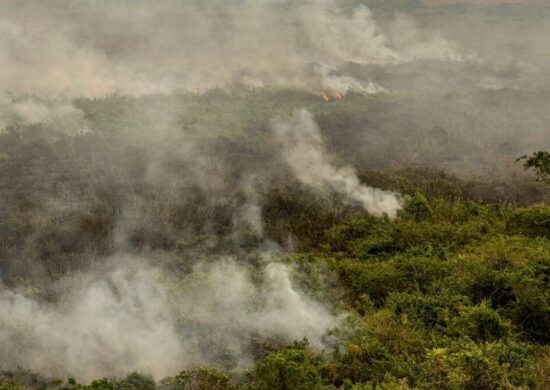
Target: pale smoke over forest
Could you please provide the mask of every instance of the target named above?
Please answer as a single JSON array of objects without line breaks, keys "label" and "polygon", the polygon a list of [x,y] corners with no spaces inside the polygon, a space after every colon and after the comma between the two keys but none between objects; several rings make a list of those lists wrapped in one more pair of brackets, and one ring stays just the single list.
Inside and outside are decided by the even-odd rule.
[{"label": "pale smoke over forest", "polygon": [[60,281],[57,287],[63,289],[63,298],[55,304],[42,303],[17,292],[5,290],[0,294],[0,311],[10,314],[3,320],[0,341],[3,352],[0,364],[6,369],[22,367],[35,371],[61,377],[68,372],[85,380],[91,380],[98,376],[121,375],[133,370],[146,370],[160,378],[171,375],[183,366],[198,364],[221,364],[222,358],[229,359],[239,368],[251,364],[252,355],[246,342],[249,337],[282,337],[299,340],[307,334],[314,348],[322,348],[326,331],[338,323],[327,310],[295,289],[289,278],[289,271],[284,265],[272,263],[256,276],[263,280],[258,284],[253,283],[250,270],[230,259],[222,259],[211,265],[199,264],[190,276],[178,281],[142,260],[123,257],[110,260],[109,268],[93,274],[78,274]]},{"label": "pale smoke over forest", "polygon": [[322,191],[326,187],[335,192],[340,192],[351,200],[359,202],[369,213],[380,217],[384,215],[395,217],[397,212],[401,207],[397,194],[362,185],[352,167],[342,167],[338,168],[332,165],[326,151],[317,125],[308,111],[302,110],[294,113],[293,117],[286,121],[279,122],[274,124],[274,130],[282,149],[281,154],[299,180]]},{"label": "pale smoke over forest", "polygon": [[2,2],[2,36],[2,86],[5,91],[20,94],[45,94],[79,96],[102,96],[106,94],[147,94],[178,90],[199,91],[236,84],[254,87],[269,85],[317,90],[339,88],[339,92],[368,91],[366,84],[341,72],[340,68],[347,63],[363,65],[387,65],[423,60],[461,61],[466,56],[455,50],[454,45],[438,35],[421,34],[413,21],[396,20],[390,27],[395,35],[408,35],[392,41],[379,26],[370,10],[364,5],[341,7],[333,0],[291,2],[272,0],[246,1],[212,1],[111,2],[103,1],[66,3],[61,1],[38,3]]},{"label": "pale smoke over forest", "polygon": [[[339,224],[360,216],[375,217],[368,223],[390,224],[408,215],[407,202],[420,191],[454,199],[525,205],[550,200],[549,191],[514,161],[523,154],[550,147],[550,80],[547,61],[550,10],[545,4],[491,1],[469,2],[337,0],[33,1],[4,0],[0,4],[0,371],[29,371],[51,379],[71,376],[86,382],[102,377],[122,377],[131,371],[149,372],[157,381],[185,369],[213,366],[242,373],[272,349],[307,338],[309,350],[330,358],[344,350],[344,340],[355,318],[348,307],[369,306],[368,296],[340,292],[349,281],[324,266],[308,266],[287,260],[295,253],[333,251],[335,260],[347,253],[336,240]],[[398,246],[385,236],[368,241],[377,254]],[[364,247],[354,241],[352,252]]]}]

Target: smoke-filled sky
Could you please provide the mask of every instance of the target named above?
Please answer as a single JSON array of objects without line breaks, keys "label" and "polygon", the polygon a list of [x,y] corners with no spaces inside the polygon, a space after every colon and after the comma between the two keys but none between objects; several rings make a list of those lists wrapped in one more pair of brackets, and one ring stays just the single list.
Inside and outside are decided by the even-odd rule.
[{"label": "smoke-filled sky", "polygon": [[92,1],[2,2],[0,25],[1,37],[0,45],[3,73],[0,81],[3,91],[19,94],[51,94],[55,96],[100,96],[111,93],[140,94],[178,90],[201,90],[238,83],[252,87],[270,85],[311,88],[316,91],[321,88],[368,91],[369,85],[338,73],[344,63],[371,64],[391,64],[423,60],[459,61],[467,57],[452,44],[437,34],[422,35],[413,22],[405,26],[393,25],[400,37],[393,40],[381,29],[370,10],[361,4],[353,8],[338,6],[338,2],[331,0],[290,2],[279,0],[241,0],[237,1],[162,1],[158,2],[140,1]]},{"label": "smoke-filled sky", "polygon": [[[386,2],[370,1],[301,0],[169,1],[7,1],[0,3],[0,122],[5,124],[17,119],[32,123],[55,121],[65,117],[78,124],[78,114],[70,105],[70,99],[77,97],[100,97],[113,94],[134,95],[180,91],[202,92],[209,89],[233,86],[298,88],[313,92],[344,93],[350,92],[377,93],[383,91],[452,90],[475,87],[494,90],[500,88],[539,89],[550,84],[544,55],[548,50],[547,34],[550,25],[544,17],[536,15],[485,15],[474,10],[458,8],[442,14],[431,14],[440,4],[435,2],[401,1]],[[529,10],[537,9],[537,4],[521,2],[517,7]],[[480,7],[500,2],[491,1],[476,5]]]},{"label": "smoke-filled sky", "polygon": [[[372,11],[358,1],[341,3],[333,0],[299,1],[274,0],[204,1],[55,1],[3,1],[0,5],[0,64],[3,70],[0,80],[1,89],[6,93],[23,94],[48,94],[54,96],[101,96],[112,93],[139,94],[177,90],[195,90],[239,84],[251,87],[269,85],[326,89],[369,91],[368,80],[357,80],[342,72],[343,65],[351,63],[365,65],[392,65],[430,60],[505,66],[507,62],[521,63],[533,59],[537,54],[528,52],[543,41],[544,36],[538,27],[547,24],[534,19],[536,27],[513,19],[481,21],[475,16],[460,15],[437,18],[441,26],[429,23],[414,14],[407,15],[405,4],[392,14],[383,13],[375,3]],[[512,50],[522,38],[526,45],[524,58],[514,57]],[[486,41],[491,32],[499,41]],[[539,42],[533,41],[531,36],[537,30]],[[494,58],[505,63],[490,64]],[[500,51],[500,55],[509,58],[497,58],[495,51]],[[527,37],[518,36],[518,27]]]}]

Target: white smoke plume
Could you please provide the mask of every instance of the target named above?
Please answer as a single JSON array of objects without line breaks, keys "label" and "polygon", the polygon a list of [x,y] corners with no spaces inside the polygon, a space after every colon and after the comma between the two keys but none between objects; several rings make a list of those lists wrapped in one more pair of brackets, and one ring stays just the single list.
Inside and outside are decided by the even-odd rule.
[{"label": "white smoke plume", "polygon": [[0,89],[0,130],[11,123],[36,124],[44,124],[52,126],[60,130],[66,131],[72,134],[83,134],[89,132],[89,126],[84,117],[84,113],[69,102],[64,100],[50,99],[42,99],[31,97],[15,98],[4,93]]},{"label": "white smoke plume", "polygon": [[287,342],[308,337],[313,348],[324,348],[324,334],[338,321],[326,309],[297,290],[291,283],[289,270],[281,264],[273,263],[254,274],[261,282],[253,282],[253,271],[229,259],[196,266],[191,274],[181,280],[175,280],[159,269],[140,259],[127,257],[113,260],[106,270],[92,274],[74,275],[57,283],[56,288],[62,292],[61,301],[49,304],[30,295],[5,288],[0,290],[0,367],[6,370],[20,368],[32,370],[53,377],[75,376],[80,380],[89,380],[103,376],[120,376],[137,369],[152,373],[158,379],[195,365],[220,363],[220,356],[231,357],[237,367],[244,367],[251,363],[252,357],[248,349],[251,338],[256,336],[271,337]]},{"label": "white smoke plume", "polygon": [[320,190],[328,189],[341,194],[354,201],[361,203],[364,209],[376,216],[387,214],[390,218],[395,217],[397,212],[402,207],[398,195],[393,193],[361,184],[353,168],[348,166],[336,167],[332,162],[327,152],[318,126],[315,122],[311,113],[304,109],[296,111],[291,118],[274,122],[273,127],[275,136],[281,147],[282,156],[291,168],[295,175],[301,182]]},{"label": "white smoke plume", "polygon": [[0,3],[0,89],[18,94],[77,96],[101,96],[114,93],[135,95],[169,92],[175,90],[197,91],[237,84],[253,87],[268,86],[303,88],[316,92],[333,77],[342,76],[340,89],[360,92],[369,91],[368,82],[341,73],[342,66],[349,63],[385,65],[427,59],[456,61],[462,58],[461,54],[442,38],[420,33],[418,27],[411,22],[399,24],[399,33],[394,43],[382,30],[369,9],[362,5],[349,9],[332,0],[303,0],[290,2],[281,0],[203,1],[76,1],[69,4],[63,1],[37,1],[21,2],[8,0]]},{"label": "white smoke plume", "polygon": [[[13,122],[34,123],[52,123],[59,118],[76,133],[87,132],[86,123],[78,119],[81,113],[71,105],[71,99],[79,97],[101,97],[112,94],[141,95],[179,91],[201,92],[216,88],[226,88],[238,85],[249,88],[272,87],[304,89],[314,93],[325,91],[331,94],[354,92],[372,94],[384,91],[384,87],[367,79],[347,74],[343,68],[348,64],[371,65],[387,65],[426,60],[461,61],[464,57],[453,45],[441,37],[423,33],[411,20],[400,18],[385,34],[368,8],[362,5],[349,9],[340,5],[336,0],[304,0],[289,2],[281,0],[204,1],[74,1],[22,2],[6,0],[0,3],[0,129]],[[44,99],[57,101],[46,105]],[[5,98],[7,94],[18,99]]]}]

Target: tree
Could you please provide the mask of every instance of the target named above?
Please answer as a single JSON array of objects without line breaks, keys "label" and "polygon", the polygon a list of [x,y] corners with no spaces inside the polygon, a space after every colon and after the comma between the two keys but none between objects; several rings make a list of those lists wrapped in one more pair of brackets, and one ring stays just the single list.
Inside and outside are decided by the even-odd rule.
[{"label": "tree", "polygon": [[546,151],[539,151],[534,153],[530,156],[525,155],[517,159],[516,161],[525,160],[523,165],[525,169],[532,169],[534,170],[538,180],[550,185],[550,153]]},{"label": "tree", "polygon": [[269,354],[256,366],[256,385],[254,388],[260,390],[288,390],[292,389],[297,390],[312,390],[322,388],[322,379],[317,369],[315,359],[311,353],[302,349],[286,349]]},{"label": "tree", "polygon": [[403,209],[404,214],[409,217],[413,219],[417,222],[420,222],[430,217],[432,213],[432,210],[425,196],[417,192],[416,194],[408,199],[406,204]]}]

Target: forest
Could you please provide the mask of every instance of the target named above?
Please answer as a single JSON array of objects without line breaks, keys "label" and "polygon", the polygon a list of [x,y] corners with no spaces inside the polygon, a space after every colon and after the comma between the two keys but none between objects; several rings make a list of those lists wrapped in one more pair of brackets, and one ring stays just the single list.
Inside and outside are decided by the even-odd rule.
[{"label": "forest", "polygon": [[543,2],[461,1],[260,1],[70,2],[0,2],[0,207],[0,390],[264,390],[550,389],[550,126],[545,17],[550,11]]},{"label": "forest", "polygon": [[[337,154],[340,147],[349,152],[348,139],[336,136],[352,130],[334,117],[344,114],[353,127],[372,106],[400,104],[396,98],[348,96],[345,101],[325,104],[319,97],[286,90],[236,95],[219,93],[197,97],[184,95],[135,99],[117,98],[77,101],[88,121],[102,132],[68,136],[42,125],[9,126],[2,135],[2,275],[6,286],[27,286],[34,299],[56,304],[73,284],[94,282],[81,275],[59,282],[83,270],[108,275],[114,293],[162,306],[160,310],[175,310],[158,293],[125,291],[142,287],[129,275],[113,275],[107,259],[129,253],[177,276],[173,298],[204,299],[187,291],[187,283],[210,294],[219,294],[211,284],[188,278],[210,278],[212,270],[199,270],[195,264],[217,264],[220,257],[233,258],[223,266],[231,278],[246,277],[251,283],[268,284],[265,271],[274,255],[291,271],[289,282],[301,293],[331,310],[298,314],[278,309],[278,303],[264,302],[266,298],[253,293],[246,305],[273,305],[288,327],[301,327],[292,321],[314,321],[302,329],[324,327],[310,339],[285,340],[283,328],[275,327],[262,336],[262,328],[235,328],[191,310],[192,319],[185,318],[186,305],[176,325],[189,328],[194,320],[207,329],[186,331],[207,354],[204,364],[154,382],[149,373],[133,372],[120,379],[97,379],[85,386],[66,376],[54,387],[107,389],[122,388],[289,388],[397,389],[416,388],[547,388],[550,371],[549,327],[550,321],[550,208],[547,204],[550,191],[543,180],[548,177],[548,157],[543,153],[518,163],[509,155],[510,164],[520,172],[527,163],[542,176],[525,175],[496,184],[456,178],[429,162],[441,148],[449,156],[457,146],[444,136],[433,139],[416,167],[383,167],[384,171],[357,170],[360,181],[403,195],[403,206],[394,218],[372,216],[357,204],[306,186],[277,164],[269,138],[268,114],[254,111],[260,98],[265,112],[291,110],[293,99],[308,101]],[[125,134],[147,125],[148,110],[167,111],[154,104],[197,110],[180,125],[199,128],[193,142],[208,159],[196,167],[196,157],[172,153],[156,156],[181,135],[169,133],[147,143]],[[53,387],[51,379],[19,369],[3,371],[2,388]],[[18,347],[44,349],[48,346],[28,340],[23,322],[33,309],[14,313],[8,334]],[[220,300],[205,304],[217,315],[238,322],[258,309]],[[120,352],[104,346],[109,354],[149,353],[136,345]],[[215,133],[218,123],[232,124],[233,137]],[[243,371],[239,354],[249,354],[254,366]],[[66,338],[79,345],[77,335],[59,335],[47,328],[46,336]],[[254,226],[254,206],[262,209],[262,227]],[[159,159],[156,175],[147,174],[149,159]],[[33,354],[14,350],[10,358],[29,359]],[[15,309],[16,295],[3,302],[3,309]],[[143,277],[151,284],[159,277],[147,269]],[[130,111],[144,114],[121,119],[116,113]],[[42,308],[38,314],[51,322],[57,318]],[[364,166],[384,164],[370,154]],[[230,282],[223,287],[229,293],[243,293]],[[79,348],[62,341],[54,350]],[[292,305],[294,299],[276,295],[283,305]],[[253,184],[243,184],[243,178],[254,174],[257,179]],[[93,357],[85,355],[70,364],[84,364]],[[106,308],[94,309],[96,315],[107,315]],[[101,326],[100,319],[89,318],[92,326]],[[421,129],[408,137],[426,137]],[[395,150],[404,153],[408,140]],[[67,363],[53,360],[46,367]],[[157,283],[174,283],[161,277]]]}]

